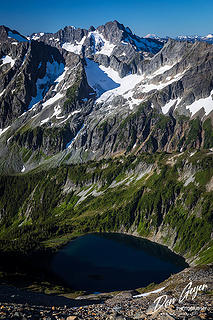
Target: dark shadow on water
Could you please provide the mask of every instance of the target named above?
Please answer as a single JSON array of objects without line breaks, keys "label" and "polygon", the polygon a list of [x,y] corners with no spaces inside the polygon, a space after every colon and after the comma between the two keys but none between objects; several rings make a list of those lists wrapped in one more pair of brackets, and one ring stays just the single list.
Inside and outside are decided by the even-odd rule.
[{"label": "dark shadow on water", "polygon": [[113,233],[105,234],[87,234],[72,241],[58,252],[53,258],[51,264],[51,270],[57,274],[66,284],[77,290],[85,290],[89,292],[97,291],[102,292],[117,290],[133,289],[146,286],[153,282],[158,283],[166,279],[173,273],[179,272],[188,266],[183,258],[175,254],[170,250],[164,246],[152,242],[147,240],[131,236]]}]

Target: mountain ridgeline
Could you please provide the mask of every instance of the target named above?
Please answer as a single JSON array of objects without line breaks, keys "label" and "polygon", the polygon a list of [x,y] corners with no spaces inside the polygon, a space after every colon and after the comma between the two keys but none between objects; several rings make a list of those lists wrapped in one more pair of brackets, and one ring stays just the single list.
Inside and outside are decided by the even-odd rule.
[{"label": "mountain ridgeline", "polygon": [[114,20],[96,28],[92,26],[87,30],[69,26],[55,33],[35,33],[28,38],[4,26],[0,26],[0,180],[0,244],[2,250],[26,250],[63,243],[67,237],[93,231],[105,231],[125,232],[145,237],[168,246],[194,263],[212,263],[212,232],[213,104],[213,45],[205,39],[198,41],[188,41],[147,37],[143,38],[133,34],[131,30]]}]

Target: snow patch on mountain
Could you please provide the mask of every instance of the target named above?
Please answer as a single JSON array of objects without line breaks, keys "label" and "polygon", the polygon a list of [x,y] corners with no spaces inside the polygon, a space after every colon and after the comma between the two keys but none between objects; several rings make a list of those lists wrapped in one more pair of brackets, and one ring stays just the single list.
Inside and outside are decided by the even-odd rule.
[{"label": "snow patch on mountain", "polygon": [[32,39],[35,40],[39,40],[40,38],[41,37],[45,34],[42,32],[39,33],[37,33],[33,34]]},{"label": "snow patch on mountain", "polygon": [[151,78],[158,75],[162,74],[167,71],[171,69],[175,64],[171,65],[165,65],[161,67],[152,74],[146,78]]},{"label": "snow patch on mountain", "polygon": [[54,117],[55,115],[56,119],[64,118],[63,117],[65,116],[59,117],[60,113],[61,115],[62,110],[60,106],[60,105],[54,107],[54,112],[52,116],[50,117]]},{"label": "snow patch on mountain", "polygon": [[67,142],[66,149],[71,149],[73,143],[77,138],[80,134],[84,127],[84,123],[73,139],[68,143]]},{"label": "snow patch on mountain", "polygon": [[90,38],[92,38],[93,42],[93,49],[95,54],[101,54],[109,56],[111,55],[113,50],[115,47],[115,45],[111,43],[102,36],[98,31],[92,31],[94,32],[90,32],[88,36]]},{"label": "snow patch on mountain", "polygon": [[[111,79],[118,85],[114,88],[110,89],[100,95],[96,101],[96,103],[110,103],[110,101],[112,101],[114,97],[121,95],[126,99],[128,100],[128,104],[131,110],[132,109],[134,105],[138,105],[142,100],[143,99],[137,99],[133,98],[134,90],[135,86],[139,83],[144,79],[144,75],[131,74],[126,76],[122,78],[119,76],[118,72],[109,67],[107,68],[103,66],[99,66],[99,69]],[[113,106],[109,106],[110,112]]]},{"label": "snow patch on mountain", "polygon": [[48,122],[50,119],[48,116],[47,118],[41,121],[40,124],[41,125],[42,125]]},{"label": "snow patch on mountain", "polygon": [[[74,115],[81,112],[81,110],[76,110],[74,111],[67,116],[66,119],[65,119],[56,125],[60,126],[63,122],[64,123]],[[63,117],[57,117],[57,119],[63,118],[66,116],[61,116]]]},{"label": "snow patch on mountain", "polygon": [[0,97],[3,95],[6,89],[2,89],[4,90],[0,93]]},{"label": "snow patch on mountain", "polygon": [[46,107],[54,103],[60,99],[64,96],[62,93],[58,92],[55,96],[49,99],[43,103],[43,107]]},{"label": "snow patch on mountain", "polygon": [[116,83],[119,85],[115,88],[113,88],[104,93],[97,99],[97,103],[99,103],[103,102],[107,100],[108,101],[112,100],[114,96],[120,95],[124,95],[131,90],[143,79],[143,76],[135,74],[131,74],[126,76],[122,78],[119,75],[116,71],[109,67],[107,68],[103,66],[99,66],[100,69],[110,78]]},{"label": "snow patch on mountain", "polygon": [[72,52],[76,54],[81,54],[84,41],[85,41],[86,37],[84,36],[80,42],[75,41],[74,43],[68,42],[64,43],[61,47],[67,51]]},{"label": "snow patch on mountain", "polygon": [[160,82],[157,84],[150,83],[144,80],[140,87],[141,92],[147,93],[153,90],[160,90],[172,83],[177,81],[181,79],[183,76],[185,72],[185,71],[182,73],[180,73],[176,75],[172,78],[168,77],[166,78],[166,82]]},{"label": "snow patch on mountain", "polygon": [[61,74],[63,74],[64,70],[64,64],[62,63],[59,64],[58,62],[54,61],[51,64],[48,60],[46,67],[46,72],[45,76],[41,79],[39,78],[36,83],[37,93],[36,97],[32,97],[30,104],[28,108],[29,109],[30,109],[36,104],[43,99],[49,88],[51,84],[53,84],[56,79],[58,79]]},{"label": "snow patch on mountain", "polygon": [[[143,101],[143,99],[139,99],[133,98],[133,96],[135,92],[134,88],[126,92],[123,96],[126,100],[127,99],[130,110],[132,110],[134,106],[134,105],[138,105],[139,103]],[[137,83],[136,84],[137,86]]]},{"label": "snow patch on mountain", "polygon": [[181,99],[182,98],[178,98],[178,99],[171,100],[162,107],[162,110],[163,114],[167,114],[172,106],[174,106],[176,102],[176,106],[180,103]]},{"label": "snow patch on mountain", "polygon": [[0,129],[0,136],[8,130],[11,126],[9,126],[3,129]]},{"label": "snow patch on mountain", "polygon": [[57,91],[58,87],[60,83],[60,82],[64,80],[66,73],[69,69],[70,68],[66,67],[65,66],[64,71],[54,82],[56,83],[56,85],[53,91]]},{"label": "snow patch on mountain", "polygon": [[102,47],[100,51],[96,51],[96,54],[101,54],[109,56],[111,55],[113,50],[115,47],[115,45],[114,44],[110,44],[110,42],[109,41],[105,41],[105,43],[103,47]]},{"label": "snow patch on mountain", "polygon": [[[139,93],[147,93],[153,90],[158,90],[162,89],[173,82],[175,82],[182,78],[185,72],[178,74],[171,78],[167,77],[165,82],[151,83],[151,79],[158,75],[163,73],[173,67],[173,65],[166,65],[161,67],[157,70],[150,76],[134,74],[130,74],[122,78],[119,76],[118,72],[114,70],[110,67],[105,67],[96,63],[92,60],[86,59],[87,63],[86,70],[87,79],[90,86],[96,91],[97,97],[96,103],[110,103],[113,99],[115,97],[120,95],[124,97],[128,102],[130,109],[133,109],[133,105],[138,105],[144,99],[137,99],[133,96],[136,91]],[[162,110],[163,113],[167,113],[171,106],[177,101],[173,101],[164,106]]]},{"label": "snow patch on mountain", "polygon": [[1,58],[1,60],[3,65],[6,64],[10,63],[11,65],[11,67],[13,67],[15,63],[15,59],[12,58],[8,55],[4,56]]},{"label": "snow patch on mountain", "polygon": [[[86,64],[85,68],[88,84],[95,90],[98,97],[102,95],[105,92],[111,90],[120,86],[119,80],[120,78],[121,77],[117,76],[117,78],[112,76],[113,74],[117,74],[117,72],[110,68],[107,69],[102,66],[99,65],[93,61],[89,59],[86,59],[87,66]],[[107,72],[106,73],[106,69],[109,71]]]},{"label": "snow patch on mountain", "polygon": [[213,94],[213,90],[212,90],[209,97],[197,100],[190,105],[186,106],[186,110],[187,109],[191,112],[191,116],[192,116],[202,108],[204,108],[205,112],[205,115],[208,115],[213,109],[213,97],[212,99]]}]

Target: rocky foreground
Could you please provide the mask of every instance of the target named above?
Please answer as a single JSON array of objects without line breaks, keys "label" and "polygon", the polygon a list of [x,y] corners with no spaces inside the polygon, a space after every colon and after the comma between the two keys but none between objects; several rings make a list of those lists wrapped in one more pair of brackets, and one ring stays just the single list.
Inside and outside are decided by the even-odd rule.
[{"label": "rocky foreground", "polygon": [[[213,265],[202,267],[195,267],[186,269],[180,273],[172,276],[164,282],[150,290],[145,289],[146,292],[141,294],[137,291],[128,291],[115,294],[107,294],[84,296],[72,300],[65,297],[31,293],[10,287],[0,286],[0,319],[41,319],[50,320],[54,319],[63,320],[97,319],[145,319],[160,319],[164,320],[181,319],[189,320],[208,319],[213,319]],[[153,293],[146,294],[151,291]]]}]

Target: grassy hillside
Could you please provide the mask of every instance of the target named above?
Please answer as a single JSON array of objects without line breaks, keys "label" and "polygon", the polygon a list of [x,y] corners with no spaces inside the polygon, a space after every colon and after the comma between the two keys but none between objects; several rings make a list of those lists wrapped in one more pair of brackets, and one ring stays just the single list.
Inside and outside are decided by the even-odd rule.
[{"label": "grassy hillside", "polygon": [[23,174],[0,177],[0,251],[20,251],[25,252],[42,248],[59,246],[77,235],[93,231],[104,232],[112,231],[117,232],[127,232],[147,238],[166,245],[189,260],[199,264],[213,262],[213,249],[211,237],[213,222],[212,184],[213,168],[213,152],[207,151],[202,151],[171,154],[161,153],[116,158],[78,165],[63,166],[45,171],[36,170]]}]

